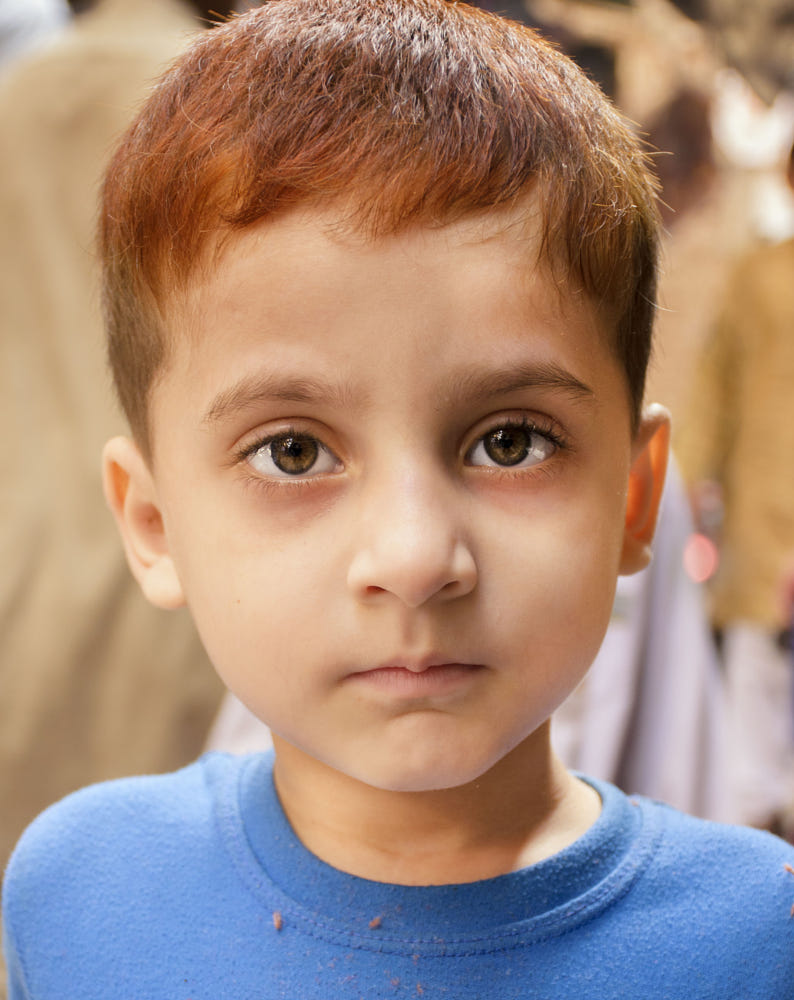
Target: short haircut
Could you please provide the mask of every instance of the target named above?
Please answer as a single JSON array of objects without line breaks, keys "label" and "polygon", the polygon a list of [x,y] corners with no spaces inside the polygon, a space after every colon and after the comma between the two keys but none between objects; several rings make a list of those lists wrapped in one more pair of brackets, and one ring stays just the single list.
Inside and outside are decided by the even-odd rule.
[{"label": "short haircut", "polygon": [[531,190],[539,196],[543,253],[615,320],[613,350],[625,370],[635,427],[641,407],[654,312],[659,227],[655,188],[645,153],[634,132],[593,83],[571,61],[531,29],[461,3],[444,0],[271,0],[201,35],[163,78],[114,153],[104,185],[99,232],[110,362],[117,390],[135,438],[146,451],[150,446],[147,403],[157,377],[167,364],[172,340],[163,321],[170,296],[186,286],[219,238],[297,205],[345,204],[355,230],[373,238],[398,232],[414,224],[438,225],[473,212],[510,204]]}]

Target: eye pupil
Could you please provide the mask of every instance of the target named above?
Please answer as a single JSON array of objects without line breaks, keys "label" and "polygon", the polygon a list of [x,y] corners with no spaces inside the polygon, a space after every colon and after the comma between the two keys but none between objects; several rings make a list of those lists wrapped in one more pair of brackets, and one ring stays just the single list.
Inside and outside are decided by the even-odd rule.
[{"label": "eye pupil", "polygon": [[315,439],[305,436],[290,435],[274,439],[271,443],[271,456],[274,463],[282,472],[293,474],[301,474],[309,471],[317,460],[318,454],[318,445]]},{"label": "eye pupil", "polygon": [[530,435],[528,431],[520,427],[503,427],[489,433],[483,440],[485,451],[492,460],[502,465],[510,466],[515,465],[524,460],[528,455],[530,443]]}]

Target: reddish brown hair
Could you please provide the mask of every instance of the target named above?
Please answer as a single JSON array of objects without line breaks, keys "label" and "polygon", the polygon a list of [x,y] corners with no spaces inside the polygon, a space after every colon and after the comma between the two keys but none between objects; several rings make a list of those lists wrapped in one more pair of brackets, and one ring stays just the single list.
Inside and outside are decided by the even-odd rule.
[{"label": "reddish brown hair", "polygon": [[274,0],[202,35],[165,76],[116,151],[104,185],[100,235],[110,359],[119,396],[138,442],[148,446],[147,401],[155,378],[168,359],[169,342],[162,317],[170,295],[190,279],[213,239],[298,204],[343,199],[354,207],[350,222],[374,238],[416,223],[437,224],[467,213],[511,202],[534,186],[543,207],[543,253],[616,317],[614,348],[625,370],[636,419],[641,404],[653,322],[658,227],[655,195],[645,156],[631,130],[596,87],[567,58],[527,28],[461,3],[444,0]]}]

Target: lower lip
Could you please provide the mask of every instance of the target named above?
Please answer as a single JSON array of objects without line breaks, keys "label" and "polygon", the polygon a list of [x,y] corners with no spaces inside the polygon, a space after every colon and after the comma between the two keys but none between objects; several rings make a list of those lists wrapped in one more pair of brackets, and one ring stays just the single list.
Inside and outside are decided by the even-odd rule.
[{"label": "lower lip", "polygon": [[385,667],[353,674],[348,678],[352,683],[399,696],[416,698],[436,696],[458,692],[485,669],[478,665],[451,663],[431,666],[419,672],[415,672],[403,667]]}]

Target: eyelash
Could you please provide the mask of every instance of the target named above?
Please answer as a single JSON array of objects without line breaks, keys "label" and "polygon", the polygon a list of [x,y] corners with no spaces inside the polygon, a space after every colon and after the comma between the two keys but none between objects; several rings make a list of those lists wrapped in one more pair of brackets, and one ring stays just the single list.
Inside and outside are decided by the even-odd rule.
[{"label": "eyelash", "polygon": [[[252,457],[275,441],[292,437],[316,441],[321,448],[330,454],[335,454],[323,442],[319,437],[305,430],[292,426],[288,426],[272,434],[268,434],[241,448],[233,455],[232,464],[239,465],[250,461]],[[304,477],[297,475],[293,477],[287,476],[283,477],[285,482],[306,482],[310,477]],[[267,477],[256,476],[257,479],[263,479]]]},{"label": "eyelash", "polygon": [[[536,435],[550,442],[558,452],[569,448],[568,442],[551,422],[536,420],[524,416],[520,417],[508,417],[497,420],[487,429],[480,432],[475,440],[465,453],[469,455],[479,442],[495,431],[503,429],[519,429],[530,435]],[[509,470],[508,466],[504,467]]]},{"label": "eyelash", "polygon": [[[465,457],[470,456],[478,445],[490,434],[503,429],[520,429],[530,436],[539,436],[553,445],[555,452],[566,450],[569,446],[567,441],[551,422],[541,421],[524,417],[507,417],[496,420],[488,427],[480,432],[477,437],[466,450]],[[315,441],[330,454],[334,454],[320,439],[311,433],[293,426],[288,426],[275,433],[269,434],[241,448],[234,454],[232,465],[242,465],[248,463],[253,456],[275,441],[291,437],[310,439]],[[252,477],[256,482],[281,485],[296,483],[304,485],[313,481],[317,476],[301,475],[278,477],[268,477],[254,473]],[[512,471],[509,465],[488,467],[508,474]]]}]

